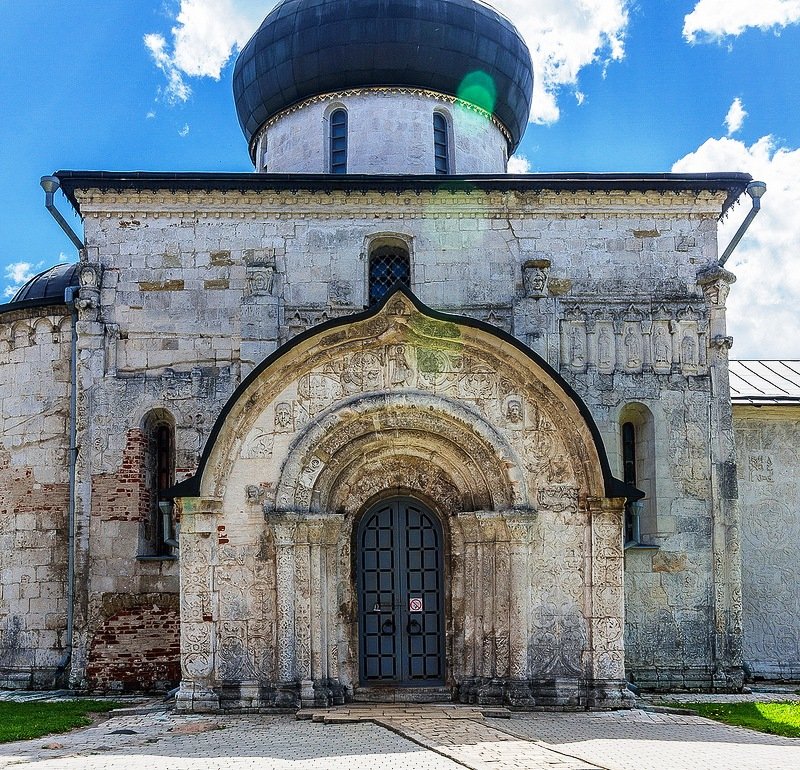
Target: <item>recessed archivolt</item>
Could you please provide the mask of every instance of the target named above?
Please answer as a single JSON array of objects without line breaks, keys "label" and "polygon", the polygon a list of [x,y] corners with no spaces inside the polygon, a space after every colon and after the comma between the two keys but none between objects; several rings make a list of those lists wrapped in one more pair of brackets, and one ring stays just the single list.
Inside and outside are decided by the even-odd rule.
[{"label": "recessed archivolt", "polygon": [[[221,497],[255,425],[263,434],[292,436],[289,456],[280,472],[273,467],[278,509],[342,503],[333,491],[350,483],[344,476],[337,482],[325,466],[354,440],[375,434],[370,451],[388,452],[390,431],[424,430],[449,442],[445,457],[456,457],[455,448],[468,446],[479,471],[468,461],[463,465],[488,489],[488,493],[461,483],[459,474],[441,464],[441,469],[463,494],[462,504],[484,502],[491,507],[508,505],[546,509],[563,485],[579,490],[581,496],[604,496],[605,489],[601,447],[575,397],[524,351],[484,329],[431,316],[417,308],[410,298],[398,292],[377,313],[300,339],[283,354],[265,363],[222,416],[203,463],[201,488],[204,495]],[[277,406],[282,406],[289,424],[277,427]],[[315,456],[312,450],[325,442],[327,457]],[[325,487],[316,487],[316,478],[325,470]],[[432,430],[429,415],[439,415],[440,424]],[[300,501],[294,499],[301,474]],[[287,457],[283,451],[271,461]],[[348,464],[342,459],[340,474]]]},{"label": "recessed archivolt", "polygon": [[500,434],[476,413],[455,402],[427,393],[406,393],[400,394],[382,394],[358,398],[335,408],[310,424],[294,444],[282,468],[276,498],[277,509],[299,511],[333,510],[347,512],[358,510],[368,499],[382,490],[420,491],[435,501],[446,511],[469,510],[498,510],[528,506],[524,475],[515,452]]}]

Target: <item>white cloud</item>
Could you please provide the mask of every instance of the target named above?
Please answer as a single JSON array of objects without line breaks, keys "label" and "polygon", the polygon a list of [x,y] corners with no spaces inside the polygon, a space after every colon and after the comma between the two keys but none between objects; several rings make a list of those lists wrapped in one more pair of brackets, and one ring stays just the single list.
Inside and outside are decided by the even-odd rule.
[{"label": "white cloud", "polygon": [[8,264],[5,268],[5,276],[6,280],[11,282],[4,288],[3,294],[5,298],[9,299],[14,296],[24,283],[34,276],[37,270],[42,266],[42,262],[35,264],[23,261]]},{"label": "white cloud", "polygon": [[185,83],[182,73],[175,64],[171,55],[167,50],[167,42],[161,34],[146,34],[144,38],[144,43],[156,64],[162,71],[168,80],[164,91],[167,101],[172,104],[183,101],[187,101],[191,93],[190,87]]},{"label": "white cloud", "polygon": [[740,130],[748,114],[744,107],[740,98],[736,97],[733,101],[725,118],[724,122],[727,129],[728,136],[732,135]]},{"label": "white cloud", "polygon": [[[800,358],[800,318],[796,309],[800,306],[800,273],[796,265],[800,252],[800,227],[796,213],[800,208],[800,149],[779,148],[771,136],[765,136],[749,147],[740,141],[729,138],[709,139],[694,152],[679,160],[672,168],[677,172],[708,171],[745,171],[767,184],[768,190],[762,201],[762,209],[726,265],[739,277],[732,289],[728,305],[729,328],[736,342],[731,356],[742,358]],[[750,199],[744,196],[741,204],[733,209],[719,229],[720,254],[728,244],[750,207]]]},{"label": "white cloud", "polygon": [[[553,123],[559,119],[558,95],[562,89],[577,86],[581,69],[594,64],[606,67],[609,63],[624,59],[624,39],[627,28],[629,0],[540,0],[534,3],[529,0],[489,0],[493,5],[513,21],[529,46],[534,66],[534,90],[531,120],[537,123]],[[576,97],[580,105],[584,97],[580,93]]]},{"label": "white cloud", "polygon": [[[560,90],[577,86],[580,71],[587,66],[598,64],[603,67],[624,57],[624,38],[628,22],[628,7],[631,0],[539,0],[535,4],[528,0],[490,0],[490,4],[513,20],[528,44],[534,64],[534,97],[531,120],[538,123],[552,123],[559,119],[558,99]],[[186,78],[199,77],[220,78],[223,69],[236,51],[246,43],[275,4],[274,0],[182,0],[169,41],[161,34],[152,33],[145,36],[144,42],[156,64],[168,78],[164,93],[170,103],[186,101],[192,92]],[[580,104],[583,97],[579,92],[576,96]]]},{"label": "white cloud", "polygon": [[190,127],[187,122],[178,130],[178,134],[182,137],[187,137],[190,132]]},{"label": "white cloud", "polygon": [[507,170],[509,174],[527,174],[531,172],[531,167],[530,162],[524,155],[515,155],[509,158],[507,166]]},{"label": "white cloud", "polygon": [[144,43],[156,64],[167,77],[167,84],[164,90],[165,96],[170,103],[185,102],[191,94],[191,89],[185,77],[208,77],[219,80],[223,69],[233,54],[247,42],[265,16],[276,3],[262,0],[181,0],[176,20],[177,24],[172,28],[170,42],[161,34],[151,33],[144,36]]},{"label": "white cloud", "polygon": [[690,43],[718,41],[729,36],[738,36],[748,28],[757,28],[763,30],[775,28],[781,29],[791,24],[800,22],[800,0],[723,0],[698,0],[694,8],[684,19],[683,37]]}]

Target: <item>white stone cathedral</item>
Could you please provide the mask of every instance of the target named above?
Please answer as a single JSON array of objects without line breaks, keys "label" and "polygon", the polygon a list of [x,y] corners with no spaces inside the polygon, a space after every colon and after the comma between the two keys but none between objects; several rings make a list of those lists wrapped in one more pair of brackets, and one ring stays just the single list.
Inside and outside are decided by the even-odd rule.
[{"label": "white stone cathedral", "polygon": [[177,705],[183,710],[280,709],[358,700],[447,700],[518,707],[613,708],[632,704],[632,690],[737,690],[746,678],[800,678],[800,506],[795,478],[800,440],[800,367],[790,362],[730,362],[724,303],[735,277],[720,265],[717,224],[749,187],[748,174],[506,174],[527,123],[533,83],[529,51],[510,21],[477,0],[282,0],[238,56],[233,82],[236,107],[256,171],[248,174],[58,172],[45,183],[60,188],[85,224],[79,262],[39,274],[0,310],[0,685],[126,691],[180,686]]}]

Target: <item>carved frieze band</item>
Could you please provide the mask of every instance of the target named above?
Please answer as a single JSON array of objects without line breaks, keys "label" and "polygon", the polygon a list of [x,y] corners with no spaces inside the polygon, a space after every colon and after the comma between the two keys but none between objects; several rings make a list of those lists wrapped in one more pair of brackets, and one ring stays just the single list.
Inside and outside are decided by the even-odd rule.
[{"label": "carved frieze band", "polygon": [[566,310],[560,329],[560,359],[562,368],[578,373],[594,370],[602,374],[653,372],[660,374],[698,375],[707,372],[707,351],[708,321],[701,311],[690,306],[675,308],[662,307],[644,309],[631,305],[625,308],[569,306]]}]

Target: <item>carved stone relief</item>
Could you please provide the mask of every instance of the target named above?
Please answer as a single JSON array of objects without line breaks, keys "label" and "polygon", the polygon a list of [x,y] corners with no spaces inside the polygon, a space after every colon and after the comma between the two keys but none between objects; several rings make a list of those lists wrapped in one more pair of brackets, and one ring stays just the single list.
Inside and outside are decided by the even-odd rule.
[{"label": "carved stone relief", "polygon": [[[424,317],[402,300],[375,319],[326,334],[324,346],[304,342],[295,358],[280,361],[234,405],[209,461],[209,486],[228,475],[237,482],[219,488],[225,499],[224,524],[245,546],[217,537],[219,526],[208,526],[210,537],[182,532],[188,634],[212,627],[213,645],[205,638],[185,656],[186,675],[198,680],[214,675],[221,682],[269,681],[289,699],[327,703],[358,678],[351,568],[351,531],[358,514],[388,490],[417,497],[437,512],[451,532],[453,609],[452,670],[463,684],[465,697],[484,680],[563,678],[578,684],[601,671],[615,679],[619,674],[613,620],[621,621],[621,549],[596,547],[586,554],[588,527],[587,495],[604,492],[591,437],[575,404],[526,358],[485,339],[484,330],[465,330]],[[588,585],[605,626],[592,631],[605,636],[589,669]],[[597,326],[574,322],[583,351],[582,366],[589,365],[588,335],[615,331],[607,318]],[[595,544],[610,536],[601,526],[592,536]],[[481,697],[504,699],[502,684],[499,694],[484,690]],[[200,649],[215,649],[213,660]]]},{"label": "carved stone relief", "polygon": [[659,374],[670,374],[676,365],[686,375],[702,374],[705,370],[704,334],[707,323],[700,310],[691,307],[662,305],[656,308],[632,305],[622,306],[606,302],[598,308],[589,303],[565,305],[564,319],[561,323],[561,365],[570,371],[580,373],[595,366],[599,373],[608,374],[618,371],[633,373],[651,370]]},{"label": "carved stone relief", "polygon": [[538,260],[529,260],[524,263],[523,268],[523,280],[527,297],[538,299],[547,296],[547,289],[548,275],[551,264],[550,260],[544,259]]}]

